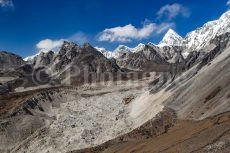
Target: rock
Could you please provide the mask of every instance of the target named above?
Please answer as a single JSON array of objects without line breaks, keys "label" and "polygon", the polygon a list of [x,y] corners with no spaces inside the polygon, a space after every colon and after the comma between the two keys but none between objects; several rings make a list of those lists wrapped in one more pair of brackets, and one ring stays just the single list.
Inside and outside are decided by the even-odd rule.
[{"label": "rock", "polygon": [[[124,98],[123,101],[124,104],[126,105],[130,103],[131,101],[135,99],[135,96],[133,95],[129,95],[129,96]],[[117,119],[116,118],[116,120],[117,120]]]},{"label": "rock", "polygon": [[165,64],[166,66],[167,62],[164,56],[157,50],[152,46],[148,45],[146,45],[143,50],[136,52],[128,52],[124,54],[118,58],[116,60],[117,64],[122,68],[126,68],[127,69],[140,71],[145,70],[148,66],[153,64],[153,63],[157,65],[164,64]]},{"label": "rock", "polygon": [[46,66],[50,64],[51,64],[52,61],[54,57],[55,53],[52,51],[50,51],[46,53],[42,52],[38,55],[33,58],[31,63],[35,66],[34,67]]},{"label": "rock", "polygon": [[4,85],[0,85],[0,94],[5,94],[9,92],[9,90],[8,86]]},{"label": "rock", "polygon": [[26,63],[24,62],[26,61],[23,61],[22,57],[19,56],[15,54],[8,52],[4,51],[0,51],[0,71],[6,71],[11,70],[20,66]]}]

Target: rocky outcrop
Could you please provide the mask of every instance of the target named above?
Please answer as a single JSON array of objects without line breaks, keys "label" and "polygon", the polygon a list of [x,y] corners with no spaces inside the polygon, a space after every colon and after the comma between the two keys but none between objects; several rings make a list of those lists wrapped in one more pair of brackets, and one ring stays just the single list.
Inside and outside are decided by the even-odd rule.
[{"label": "rocky outcrop", "polygon": [[0,72],[2,71],[6,71],[11,70],[20,66],[24,64],[25,64],[25,60],[24,62],[23,59],[19,56],[15,54],[8,52],[4,51],[0,51]]},{"label": "rocky outcrop", "polygon": [[39,55],[35,56],[32,60],[31,58],[30,64],[31,63],[33,64],[35,68],[42,66],[46,66],[50,64],[51,64],[51,63],[53,60],[55,53],[52,51],[51,51],[44,53],[45,52],[41,52]]},{"label": "rocky outcrop", "polygon": [[3,94],[5,94],[9,92],[9,88],[5,85],[1,85],[0,83],[0,95]]},{"label": "rocky outcrop", "polygon": [[230,33],[225,33],[225,34],[218,36],[212,40],[210,41],[210,45],[212,45],[211,49],[210,50],[207,46],[205,49],[202,49],[207,53],[202,57],[201,61],[197,67],[198,70],[202,68],[205,65],[209,64],[215,57],[219,55],[229,46],[230,38]]},{"label": "rocky outcrop", "polygon": [[150,45],[145,45],[144,49],[140,51],[132,53],[126,53],[121,56],[115,60],[120,67],[129,69],[134,70],[142,71],[147,69],[150,67],[152,67],[152,71],[154,69],[151,65],[155,65],[156,70],[158,69],[158,65],[168,65],[167,61],[163,55],[160,52]]},{"label": "rocky outcrop", "polygon": [[[65,41],[61,48],[59,52],[55,54],[52,52],[45,53],[41,53],[38,57],[36,57],[34,62],[35,68],[45,66],[47,69],[46,73],[54,78],[59,80],[63,83],[72,83],[77,84],[82,83],[85,81],[100,81],[101,77],[105,77],[104,74],[107,73],[112,76],[112,80],[117,76],[115,75],[122,72],[119,67],[116,63],[109,59],[107,59],[104,55],[87,43],[81,47],[74,43]],[[106,81],[110,78],[106,76]]]}]

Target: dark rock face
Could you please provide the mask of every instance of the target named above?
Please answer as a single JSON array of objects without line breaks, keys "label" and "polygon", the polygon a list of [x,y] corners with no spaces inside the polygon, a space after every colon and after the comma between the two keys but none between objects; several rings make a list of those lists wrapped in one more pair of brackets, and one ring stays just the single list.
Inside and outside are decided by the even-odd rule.
[{"label": "dark rock face", "polygon": [[185,61],[184,70],[188,70],[189,69],[196,63],[197,63],[197,61],[200,56],[201,52],[193,51],[192,53],[191,51]]},{"label": "dark rock face", "polygon": [[18,87],[28,87],[47,84],[60,84],[63,80],[67,79],[72,86],[73,81],[76,84],[80,83],[84,83],[84,81],[101,81],[99,80],[104,79],[103,81],[111,79],[116,79],[121,76],[121,78],[125,78],[123,72],[117,64],[112,60],[106,58],[103,54],[99,52],[89,44],[85,44],[81,47],[73,43],[65,41],[59,52],[55,54],[52,50],[46,53],[41,53],[28,62],[28,64],[22,60],[22,58],[16,55],[9,53],[5,52],[1,52],[0,57],[0,70],[2,70],[2,73],[0,73],[0,76],[5,77],[15,77],[15,79],[7,83],[11,91]]},{"label": "dark rock face", "polygon": [[0,85],[0,95],[3,94],[10,92],[9,91],[8,87],[5,85]]},{"label": "dark rock face", "polygon": [[149,45],[146,45],[144,49],[144,50],[138,52],[132,53],[127,53],[123,54],[120,58],[116,59],[117,64],[121,67],[133,70],[137,70],[141,71],[144,70],[151,65],[168,65],[168,64],[164,56],[162,56],[156,49]]},{"label": "dark rock face", "polygon": [[89,44],[85,44],[81,47],[73,43],[69,42],[64,42],[59,52],[55,54],[52,52],[45,53],[41,54],[36,58],[34,62],[35,68],[40,68],[38,67],[46,66],[46,68],[49,68],[48,74],[55,78],[56,78],[61,81],[66,79],[67,78],[68,78],[70,82],[75,82],[76,84],[85,81],[85,79],[90,80],[99,80],[100,77],[106,73],[107,73],[113,77],[115,77],[114,75],[118,73],[121,73],[120,67],[113,61],[106,58],[103,54],[99,52]]},{"label": "dark rock face", "polygon": [[25,63],[21,57],[15,54],[3,51],[0,51],[0,71],[4,71],[11,70],[20,66],[24,64],[25,64]]},{"label": "dark rock face", "polygon": [[229,45],[230,39],[230,33],[226,33],[226,34],[221,35],[210,41],[210,45],[211,44],[215,45],[214,49],[210,50],[207,54],[205,54],[201,60],[201,61],[197,67],[198,71],[199,70],[204,66],[211,62],[215,57],[222,53],[223,50]]},{"label": "dark rock face", "polygon": [[181,53],[182,53],[182,51],[186,48],[179,46],[164,46],[164,48],[163,46],[161,50],[160,50],[166,59],[169,63],[179,63],[184,61],[184,58]]},{"label": "dark rock face", "polygon": [[52,65],[54,71],[60,71],[68,65],[70,64],[77,67],[80,66],[81,67],[85,65],[79,65],[80,63],[81,62],[86,61],[90,62],[98,58],[99,57],[103,57],[103,55],[91,46],[88,44],[84,44],[84,46],[82,48],[79,46],[73,43],[68,42],[64,42],[64,43],[58,54],[54,57],[54,59],[53,63],[55,63],[56,64]]},{"label": "dark rock face", "polygon": [[188,70],[192,67],[196,65],[197,72],[198,71],[203,67],[208,64],[216,57],[220,54],[221,54],[224,49],[227,48],[230,40],[230,33],[228,33],[218,36],[212,40],[210,42],[209,46],[207,46],[201,50],[199,51],[194,51],[190,52],[186,59],[178,61],[179,62],[174,63],[175,68],[176,66],[176,71],[177,73],[181,73]]},{"label": "dark rock face", "polygon": [[31,63],[35,66],[34,67],[46,66],[50,64],[54,57],[54,52],[52,51],[50,51],[46,53],[43,52],[38,55],[39,56],[34,57],[30,63]]}]

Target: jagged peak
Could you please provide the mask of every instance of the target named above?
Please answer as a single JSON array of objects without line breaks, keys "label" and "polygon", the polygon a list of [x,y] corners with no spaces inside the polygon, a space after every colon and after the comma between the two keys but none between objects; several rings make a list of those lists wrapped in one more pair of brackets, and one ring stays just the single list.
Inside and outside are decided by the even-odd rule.
[{"label": "jagged peak", "polygon": [[144,49],[145,48],[145,44],[141,43],[139,43],[136,47],[132,48],[131,49],[132,52],[138,52]]},{"label": "jagged peak", "polygon": [[84,42],[83,47],[92,47],[90,43],[85,43]]},{"label": "jagged peak", "polygon": [[105,56],[105,57],[109,58],[113,58],[115,55],[114,56],[115,53],[106,49],[105,48],[96,46],[95,48],[94,46],[94,48]]},{"label": "jagged peak", "polygon": [[47,52],[45,52],[41,51],[31,56],[29,56],[23,59],[25,61],[31,61],[35,58],[39,57],[40,56],[44,56],[57,54],[53,51],[51,50]]},{"label": "jagged peak", "polygon": [[78,46],[76,43],[68,41],[64,41],[62,47],[61,48],[65,47],[69,47]]},{"label": "jagged peak", "polygon": [[173,35],[171,34],[175,35],[178,35],[179,36],[174,30],[170,28],[165,35]]},{"label": "jagged peak", "polygon": [[162,47],[163,46],[178,46],[182,45],[182,44],[184,40],[181,36],[172,29],[169,29],[164,36],[162,40],[159,44],[158,46]]},{"label": "jagged peak", "polygon": [[94,46],[96,47],[93,47],[99,51],[108,51],[103,47]]},{"label": "jagged peak", "polygon": [[120,45],[116,48],[129,48],[129,47],[124,45]]},{"label": "jagged peak", "polygon": [[119,45],[114,51],[114,52],[118,52],[123,51],[121,52],[126,52],[130,51],[130,48],[124,45]]},{"label": "jagged peak", "polygon": [[179,34],[172,29],[169,29],[163,38],[164,39],[162,40],[167,39],[171,37],[176,37],[180,39],[183,39]]},{"label": "jagged peak", "polygon": [[96,49],[93,47],[92,46],[90,43],[84,43],[83,46],[83,48],[87,49],[91,48],[89,49]]},{"label": "jagged peak", "polygon": [[149,42],[148,41],[147,45],[157,46],[155,43]]},{"label": "jagged peak", "polygon": [[145,46],[145,44],[141,43],[140,43],[136,46]]}]

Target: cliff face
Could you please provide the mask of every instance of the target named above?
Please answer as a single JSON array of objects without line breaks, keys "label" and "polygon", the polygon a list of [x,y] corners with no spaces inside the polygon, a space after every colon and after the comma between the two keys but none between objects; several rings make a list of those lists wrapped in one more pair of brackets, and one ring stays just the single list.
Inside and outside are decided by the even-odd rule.
[{"label": "cliff face", "polygon": [[15,54],[3,51],[0,51],[0,72],[3,71],[11,70],[20,66],[24,64],[25,64],[25,60],[24,62],[23,59],[19,56]]}]

